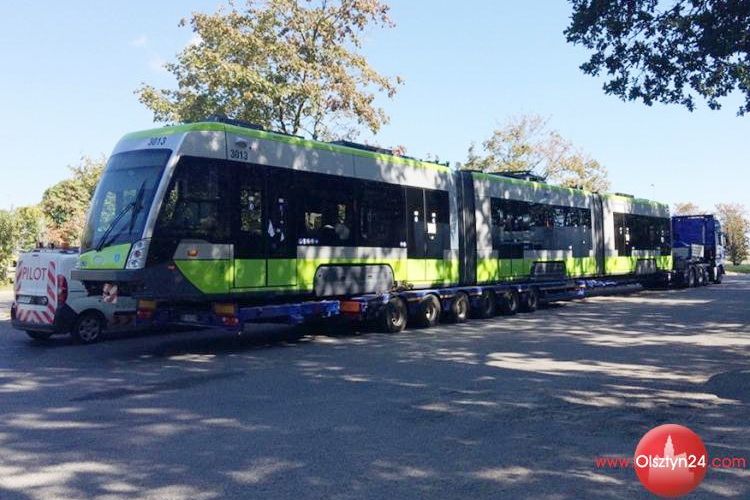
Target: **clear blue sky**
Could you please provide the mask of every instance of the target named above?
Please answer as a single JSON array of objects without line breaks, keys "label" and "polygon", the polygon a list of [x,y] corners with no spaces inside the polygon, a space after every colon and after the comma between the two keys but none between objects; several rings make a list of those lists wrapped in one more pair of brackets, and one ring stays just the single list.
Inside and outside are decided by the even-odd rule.
[{"label": "clear blue sky", "polygon": [[[368,33],[364,51],[376,68],[385,74],[400,75],[407,81],[395,99],[382,103],[392,119],[375,140],[382,145],[405,144],[410,155],[438,154],[441,160],[464,161],[469,144],[487,137],[494,126],[516,113],[537,113],[549,117],[551,125],[608,167],[613,190],[669,202],[692,201],[709,210],[717,202],[740,202],[750,206],[748,161],[750,157],[750,117],[735,117],[737,100],[726,103],[725,109],[715,112],[702,108],[692,113],[675,106],[628,104],[603,94],[600,81],[582,74],[578,68],[586,53],[566,43],[562,34],[571,11],[564,0],[540,2],[491,1],[466,2],[401,0],[391,2],[396,29]],[[86,154],[108,153],[123,133],[153,126],[151,115],[132,93],[141,82],[168,87],[173,81],[160,65],[169,60],[192,38],[189,28],[178,28],[178,20],[193,11],[214,11],[217,0],[90,2],[70,1],[0,2],[0,45],[2,52],[0,87],[0,138],[2,182],[0,186],[0,208],[36,203],[48,186],[68,175],[67,166]]]}]

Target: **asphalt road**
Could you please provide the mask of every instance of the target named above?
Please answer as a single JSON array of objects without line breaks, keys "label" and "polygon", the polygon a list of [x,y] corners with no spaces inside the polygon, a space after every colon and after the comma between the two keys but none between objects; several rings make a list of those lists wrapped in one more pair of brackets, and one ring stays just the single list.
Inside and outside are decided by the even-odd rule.
[{"label": "asphalt road", "polygon": [[[8,293],[0,296],[0,498],[186,498],[524,498],[647,497],[631,470],[600,470],[593,465],[595,456],[631,456],[640,437],[655,425],[672,422],[687,425],[702,437],[711,456],[750,457],[750,278],[730,276],[723,285],[699,289],[643,292],[629,296],[603,297],[553,307],[531,314],[395,334],[334,335],[312,330],[300,337],[280,328],[242,337],[215,331],[125,335],[94,346],[76,346],[61,338],[45,343],[32,342],[7,322]],[[695,497],[750,497],[750,469],[710,469]]]}]

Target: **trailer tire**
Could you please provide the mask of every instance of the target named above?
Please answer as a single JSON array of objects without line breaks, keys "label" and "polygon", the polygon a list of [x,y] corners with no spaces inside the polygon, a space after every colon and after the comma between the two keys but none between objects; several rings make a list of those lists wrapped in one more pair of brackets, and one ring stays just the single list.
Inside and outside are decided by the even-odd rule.
[{"label": "trailer tire", "polygon": [[513,315],[517,313],[520,305],[520,300],[518,292],[514,290],[510,290],[498,298],[499,307],[502,314],[507,315]]},{"label": "trailer tire", "polygon": [[425,328],[436,326],[439,322],[441,311],[441,307],[439,299],[435,295],[428,294],[423,297],[418,304],[415,320],[418,326]]},{"label": "trailer tire", "polygon": [[539,296],[538,292],[536,288],[531,288],[523,294],[521,302],[521,311],[526,312],[535,312],[538,308],[539,300]]},{"label": "trailer tire", "polygon": [[696,268],[695,266],[695,286],[698,287],[703,286],[705,281],[704,278],[703,269],[701,266],[697,266]]},{"label": "trailer tire", "polygon": [[462,323],[467,320],[470,307],[470,303],[467,294],[463,292],[458,292],[451,303],[448,313],[448,319],[455,323]]},{"label": "trailer tire", "polygon": [[384,306],[378,318],[379,329],[386,333],[398,333],[406,329],[407,323],[407,308],[403,300],[398,297],[391,297]]},{"label": "trailer tire", "polygon": [[485,319],[493,317],[496,313],[496,298],[494,293],[490,290],[484,290],[481,295],[477,300],[476,306],[473,309],[474,316],[480,319]]},{"label": "trailer tire", "polygon": [[86,311],[78,316],[70,332],[72,338],[76,343],[83,344],[92,344],[101,340],[103,336],[103,331],[106,325],[106,321],[103,315],[97,311]]},{"label": "trailer tire", "polygon": [[709,275],[708,268],[706,267],[701,267],[702,280],[701,284],[703,285],[701,286],[707,286],[709,285],[711,281]]},{"label": "trailer tire", "polygon": [[687,274],[686,287],[689,288],[695,287],[696,280],[696,276],[695,269],[691,266],[688,270]]},{"label": "trailer tire", "polygon": [[52,333],[48,332],[43,332],[27,330],[24,332],[32,339],[36,341],[45,341],[50,339],[52,335]]}]

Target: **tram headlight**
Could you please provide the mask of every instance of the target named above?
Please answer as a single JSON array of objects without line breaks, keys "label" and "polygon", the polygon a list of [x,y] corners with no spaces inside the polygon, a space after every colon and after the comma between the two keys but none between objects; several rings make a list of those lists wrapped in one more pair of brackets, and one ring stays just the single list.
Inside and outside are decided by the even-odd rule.
[{"label": "tram headlight", "polygon": [[136,242],[132,245],[126,265],[126,269],[144,269],[149,245],[149,240],[145,239]]}]

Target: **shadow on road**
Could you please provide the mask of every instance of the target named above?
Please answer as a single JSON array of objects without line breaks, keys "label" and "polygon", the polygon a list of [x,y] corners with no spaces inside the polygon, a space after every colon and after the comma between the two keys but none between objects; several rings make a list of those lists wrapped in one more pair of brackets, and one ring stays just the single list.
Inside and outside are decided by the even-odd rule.
[{"label": "shadow on road", "polygon": [[[593,465],[597,456],[631,456],[640,437],[653,426],[669,422],[687,425],[703,437],[711,456],[750,456],[750,431],[747,426],[750,338],[750,278],[729,278],[724,285],[692,290],[649,291],[623,297],[601,297],[528,314],[390,335],[301,329],[265,328],[240,336],[214,330],[153,335],[127,335],[99,345],[68,348],[65,340],[43,348],[17,338],[5,340],[0,375],[0,492],[2,498],[29,498],[114,496],[120,498],[212,498],[257,496],[338,498],[511,497],[528,498],[647,497],[631,470],[601,470]],[[697,496],[706,498],[748,496],[748,470],[710,470]]]}]

